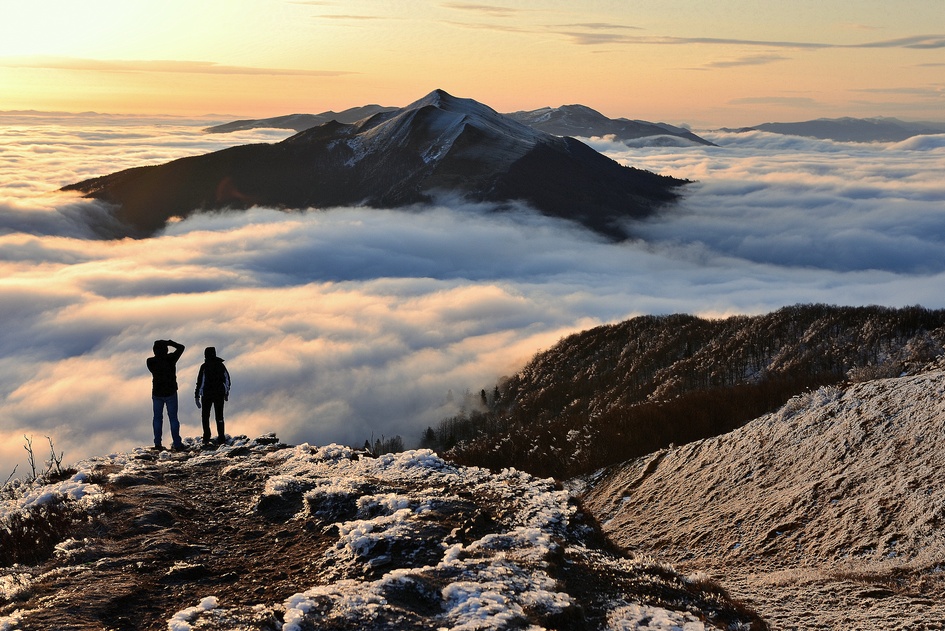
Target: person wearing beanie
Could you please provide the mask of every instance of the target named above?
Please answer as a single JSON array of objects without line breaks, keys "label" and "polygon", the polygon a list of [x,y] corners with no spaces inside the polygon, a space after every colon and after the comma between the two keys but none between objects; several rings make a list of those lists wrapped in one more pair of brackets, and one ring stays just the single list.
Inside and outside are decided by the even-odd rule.
[{"label": "person wearing beanie", "polygon": [[206,347],[205,352],[205,361],[199,368],[195,390],[195,404],[201,411],[203,434],[203,445],[209,445],[211,440],[211,433],[209,420],[211,408],[214,408],[218,443],[225,443],[224,412],[224,402],[228,400],[230,388],[230,377],[223,359],[217,356],[215,347]]}]

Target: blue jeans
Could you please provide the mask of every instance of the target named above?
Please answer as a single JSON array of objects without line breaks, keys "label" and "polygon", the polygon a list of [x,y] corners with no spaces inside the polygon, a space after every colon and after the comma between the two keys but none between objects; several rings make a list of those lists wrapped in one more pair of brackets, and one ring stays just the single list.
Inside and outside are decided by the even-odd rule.
[{"label": "blue jeans", "polygon": [[178,396],[175,392],[173,395],[162,397],[156,396],[152,396],[153,408],[153,423],[154,443],[156,447],[162,444],[163,409],[166,405],[171,434],[174,446],[181,445],[180,428],[178,417]]}]

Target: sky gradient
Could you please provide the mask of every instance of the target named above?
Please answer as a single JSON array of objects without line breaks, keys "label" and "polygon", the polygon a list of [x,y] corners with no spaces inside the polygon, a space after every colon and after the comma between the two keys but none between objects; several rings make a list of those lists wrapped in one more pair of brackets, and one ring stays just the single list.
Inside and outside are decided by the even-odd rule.
[{"label": "sky gradient", "polygon": [[335,0],[186,0],[11,0],[4,2],[0,36],[0,110],[84,111],[192,116],[211,114],[256,118],[299,112],[314,113],[372,103],[401,107],[436,88],[486,103],[502,112],[582,102],[610,116],[690,124],[699,128],[846,116],[894,116],[911,120],[945,120],[945,12],[941,0],[787,2],[764,0],[719,0],[713,3],[674,0],[573,2],[553,0],[472,3],[443,0]]}]

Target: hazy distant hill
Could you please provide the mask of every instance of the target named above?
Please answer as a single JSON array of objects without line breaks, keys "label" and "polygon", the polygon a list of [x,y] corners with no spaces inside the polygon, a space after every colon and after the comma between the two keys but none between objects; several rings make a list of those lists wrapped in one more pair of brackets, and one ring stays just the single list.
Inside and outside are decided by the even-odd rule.
[{"label": "hazy distant hill", "polygon": [[919,135],[945,134],[945,123],[908,122],[893,118],[878,118],[860,119],[847,117],[835,119],[819,119],[801,122],[787,123],[766,123],[752,127],[729,131],[745,131],[754,129],[779,134],[801,136],[845,142],[897,142]]},{"label": "hazy distant hill", "polygon": [[540,475],[553,475],[564,478],[668,446],[720,434],[773,410],[801,391],[847,380],[896,375],[912,370],[942,353],[945,340],[945,311],[919,308],[845,307],[798,305],[761,316],[735,316],[718,321],[687,315],[645,316],[571,335],[538,355],[500,387],[498,402],[490,391],[465,403],[467,410],[427,433],[429,445],[444,449],[460,462],[498,468],[513,466]]},{"label": "hazy distant hill", "polygon": [[227,133],[244,130],[262,128],[291,129],[298,132],[333,121],[350,124],[379,113],[392,111],[396,108],[371,104],[347,109],[340,112],[329,111],[318,114],[296,114],[260,119],[249,119],[239,120],[211,127],[204,130],[209,133]]},{"label": "hazy distant hill", "polygon": [[941,628],[945,613],[945,385],[942,361],[929,372],[824,389],[798,396],[778,410],[726,435],[664,450],[611,468],[589,479],[585,503],[617,544],[713,576],[725,576],[736,596],[756,608],[777,629],[859,629],[908,630]]},{"label": "hazy distant hill", "polygon": [[626,221],[652,215],[661,205],[675,200],[684,181],[621,165],[573,138],[561,138],[531,128],[470,99],[459,99],[439,90],[404,108],[379,113],[351,125],[334,121],[303,131],[279,143],[238,146],[204,155],[180,159],[163,165],[130,169],[63,187],[114,204],[116,217],[142,236],[160,230],[171,217],[185,217],[196,211],[262,205],[288,209],[321,208],[361,204],[377,207],[400,207],[431,201],[444,194],[468,200],[503,203],[522,201],[546,215],[572,220],[615,239],[628,237]]},{"label": "hazy distant hill", "polygon": [[612,119],[586,106],[580,105],[567,105],[555,108],[548,107],[530,111],[520,111],[507,114],[512,118],[539,130],[560,136],[593,137],[613,136],[616,141],[654,146],[675,146],[712,145],[714,144],[685,129],[663,123],[653,123],[622,118]]}]

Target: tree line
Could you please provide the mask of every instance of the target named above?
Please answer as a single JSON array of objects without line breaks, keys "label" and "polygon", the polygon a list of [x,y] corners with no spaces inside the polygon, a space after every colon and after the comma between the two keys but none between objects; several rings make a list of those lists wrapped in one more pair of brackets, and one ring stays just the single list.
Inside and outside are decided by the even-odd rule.
[{"label": "tree line", "polygon": [[538,353],[519,373],[498,383],[491,391],[480,390],[478,397],[467,392],[457,413],[424,430],[420,446],[432,448],[457,462],[493,468],[514,467],[542,476],[570,477],[666,447],[722,434],[777,408],[799,393],[825,385],[891,376],[916,370],[942,353],[945,342],[945,311],[913,307],[840,307],[816,304],[790,306],[766,315],[733,317],[715,320],[688,315],[644,316],[567,336],[549,350]]}]

